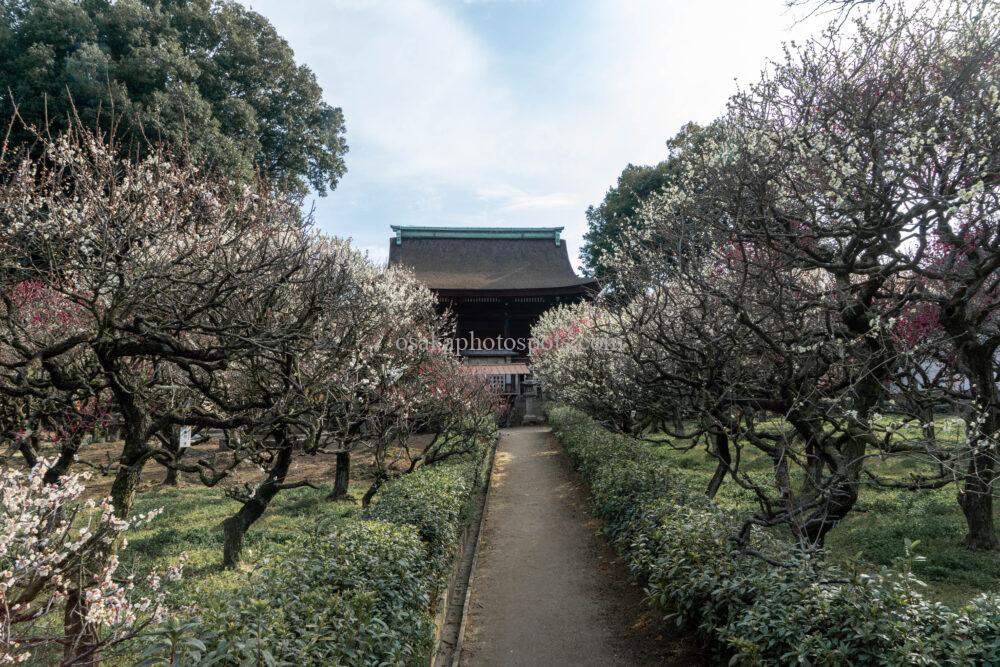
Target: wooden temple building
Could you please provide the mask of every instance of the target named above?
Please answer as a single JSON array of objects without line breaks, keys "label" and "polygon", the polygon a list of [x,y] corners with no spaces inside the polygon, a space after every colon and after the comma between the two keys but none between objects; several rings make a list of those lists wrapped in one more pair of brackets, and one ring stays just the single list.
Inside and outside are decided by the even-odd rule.
[{"label": "wooden temple building", "polygon": [[530,330],[544,311],[554,306],[594,297],[598,288],[596,280],[576,276],[570,261],[565,241],[561,237],[562,228],[496,228],[391,226],[394,234],[390,241],[389,264],[410,267],[416,278],[437,294],[440,311],[451,311],[455,320],[457,349],[470,372],[487,375],[509,396],[521,395],[529,375]]}]

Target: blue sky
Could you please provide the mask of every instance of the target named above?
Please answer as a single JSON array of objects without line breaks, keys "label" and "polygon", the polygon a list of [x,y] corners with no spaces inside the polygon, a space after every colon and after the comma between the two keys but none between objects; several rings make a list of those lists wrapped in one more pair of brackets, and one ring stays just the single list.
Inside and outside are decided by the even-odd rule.
[{"label": "blue sky", "polygon": [[781,42],[818,30],[823,20],[801,21],[776,0],[247,0],[247,5],[267,16],[294,49],[297,60],[313,68],[329,103],[344,109],[349,147],[348,172],[334,193],[314,200],[317,222],[325,232],[351,238],[380,262],[387,256],[390,224],[524,226],[564,226],[574,262],[584,230],[586,206],[597,203],[627,163],[652,164],[665,157],[665,141],[689,120],[707,122],[719,114],[738,83],[754,80],[767,59],[779,56]]}]

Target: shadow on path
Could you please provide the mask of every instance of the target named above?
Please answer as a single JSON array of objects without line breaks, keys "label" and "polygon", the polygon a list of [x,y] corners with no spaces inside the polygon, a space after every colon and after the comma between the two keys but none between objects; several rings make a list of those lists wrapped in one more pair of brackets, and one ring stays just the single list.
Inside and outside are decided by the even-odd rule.
[{"label": "shadow on path", "polygon": [[478,561],[473,580],[461,665],[703,665],[698,649],[674,633],[642,604],[642,591],[629,581],[627,569],[597,532],[600,524],[586,510],[586,495],[562,449],[547,427],[503,429],[494,469]]}]

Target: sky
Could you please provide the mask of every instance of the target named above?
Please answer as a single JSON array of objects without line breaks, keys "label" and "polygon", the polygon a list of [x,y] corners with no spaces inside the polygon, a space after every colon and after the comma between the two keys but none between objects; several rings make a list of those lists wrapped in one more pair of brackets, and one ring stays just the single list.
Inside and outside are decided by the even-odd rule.
[{"label": "sky", "polygon": [[575,264],[585,230],[587,205],[598,204],[627,164],[654,164],[666,157],[666,141],[689,121],[705,123],[717,117],[738,85],[753,82],[768,59],[780,56],[782,42],[817,32],[828,18],[806,19],[779,0],[244,0],[246,5],[266,16],[294,49],[297,61],[313,69],[328,103],[344,110],[349,148],[346,174],[332,194],[311,199],[318,227],[328,233],[351,238],[377,262],[387,259],[391,224],[457,226],[562,226]]}]

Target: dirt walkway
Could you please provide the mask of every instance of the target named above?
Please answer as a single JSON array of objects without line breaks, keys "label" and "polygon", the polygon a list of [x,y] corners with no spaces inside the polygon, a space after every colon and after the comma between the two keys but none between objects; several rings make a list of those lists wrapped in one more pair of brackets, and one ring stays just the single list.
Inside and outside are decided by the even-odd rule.
[{"label": "dirt walkway", "polygon": [[483,665],[690,665],[702,662],[696,653],[643,609],[641,591],[628,581],[627,570],[597,533],[600,524],[587,513],[585,495],[562,449],[546,427],[504,429],[500,441],[487,508],[482,542],[473,582],[461,664],[476,667]]}]

